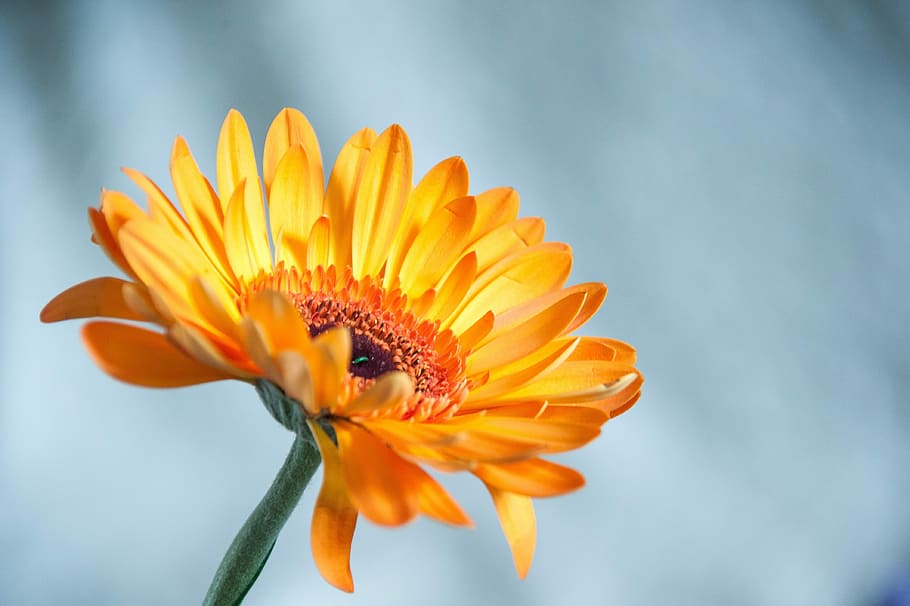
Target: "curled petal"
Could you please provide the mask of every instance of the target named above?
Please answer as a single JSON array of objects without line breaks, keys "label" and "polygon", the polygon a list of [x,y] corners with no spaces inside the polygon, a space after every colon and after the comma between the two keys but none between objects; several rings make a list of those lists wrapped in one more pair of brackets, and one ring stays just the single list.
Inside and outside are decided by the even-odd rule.
[{"label": "curled petal", "polygon": [[518,576],[523,579],[526,577],[533,559],[536,542],[536,518],[532,502],[530,497],[519,495],[488,485],[486,486],[492,498],[506,539],[510,547]]},{"label": "curled petal", "polygon": [[86,324],[82,330],[83,342],[97,365],[113,377],[132,384],[149,387],[179,387],[232,378],[233,376],[203,364],[176,348],[164,335],[138,327],[113,322],[99,321]]},{"label": "curled petal", "polygon": [[83,282],[73,286],[54,297],[41,311],[40,318],[42,322],[55,322],[69,319],[93,317],[99,316],[132,320],[146,320],[143,316],[135,311],[124,299],[124,287],[133,283],[111,277],[102,277]]},{"label": "curled petal", "polygon": [[340,423],[335,425],[344,478],[350,492],[351,500],[365,517],[378,524],[392,526],[401,525],[411,520],[419,511],[419,500],[410,481],[413,465],[394,453],[388,446],[357,426],[347,423]]},{"label": "curled petal", "polygon": [[316,439],[324,465],[323,481],[314,509],[311,530],[311,547],[316,565],[323,577],[330,583],[343,591],[352,592],[354,588],[350,565],[350,554],[352,541],[358,516],[358,512],[349,498],[338,450],[323,429],[316,423],[310,421],[309,426]]},{"label": "curled petal", "polygon": [[486,484],[512,493],[534,497],[548,497],[562,494],[581,488],[584,484],[584,477],[573,469],[538,458],[497,465],[477,465],[472,472]]}]

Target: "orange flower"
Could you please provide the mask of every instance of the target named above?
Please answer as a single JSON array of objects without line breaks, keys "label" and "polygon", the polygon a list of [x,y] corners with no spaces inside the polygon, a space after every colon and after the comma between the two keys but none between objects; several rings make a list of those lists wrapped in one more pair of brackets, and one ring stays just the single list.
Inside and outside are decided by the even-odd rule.
[{"label": "orange flower", "polygon": [[40,314],[45,322],[94,316],[149,322],[165,329],[161,332],[119,322],[93,320],[82,329],[85,346],[98,365],[116,379],[143,386],[174,387],[230,378],[270,381],[300,405],[321,452],[326,471],[313,516],[311,543],[317,567],[330,584],[351,592],[350,545],[358,515],[382,525],[398,526],[421,514],[455,525],[472,524],[460,507],[421,465],[447,472],[466,471],[480,478],[491,494],[520,576],[525,577],[533,556],[536,528],[531,498],[562,494],[583,486],[581,474],[539,456],[578,448],[599,434],[601,425],[636,402],[642,383],[632,347],[615,340],[570,335],[596,312],[607,291],[599,282],[565,287],[573,259],[568,245],[544,241],[544,221],[518,217],[518,194],[505,187],[469,196],[467,168],[459,157],[441,161],[413,187],[411,147],[405,131],[394,125],[378,135],[364,128],[342,148],[325,188],[321,153],[312,127],[300,112],[286,108],[275,118],[266,137],[261,183],[248,128],[240,113],[231,110],[223,124],[217,150],[217,190],[203,177],[183,138],[176,138],[170,161],[171,175],[182,212],[149,178],[129,168],[124,171],[148,197],[147,213],[121,192],[103,190],[100,209],[89,209],[93,238],[129,278],[102,277],[76,285],[54,298]]}]

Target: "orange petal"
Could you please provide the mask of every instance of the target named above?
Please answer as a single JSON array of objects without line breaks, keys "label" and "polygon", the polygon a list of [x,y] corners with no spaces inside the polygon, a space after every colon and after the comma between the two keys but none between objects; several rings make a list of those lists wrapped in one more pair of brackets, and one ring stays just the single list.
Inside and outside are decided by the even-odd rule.
[{"label": "orange petal", "polygon": [[219,370],[236,378],[246,380],[252,380],[262,375],[262,371],[251,362],[244,351],[241,356],[235,350],[230,356],[217,345],[201,330],[191,326],[177,323],[171,325],[168,329],[168,336],[180,349],[188,354],[193,358],[214,369]]},{"label": "orange petal", "polygon": [[393,450],[359,427],[348,423],[336,423],[335,427],[344,478],[352,502],[363,515],[375,523],[383,525],[398,526],[411,520],[419,512],[419,498],[413,487],[414,465],[401,458]]},{"label": "orange petal", "polygon": [[600,427],[595,424],[557,422],[535,418],[502,417],[494,416],[475,415],[474,418],[456,417],[450,422],[452,426],[465,431],[499,437],[501,439],[540,445],[545,452],[559,452],[580,447],[600,435]]},{"label": "orange petal", "polygon": [[569,326],[565,329],[564,334],[569,334],[585,323],[595,314],[602,304],[607,294],[607,288],[605,284],[592,282],[575,285],[566,290],[573,291],[581,291],[585,292],[587,296],[585,300],[584,305]]},{"label": "orange petal", "polygon": [[243,350],[262,372],[267,379],[280,384],[281,376],[271,354],[271,348],[260,326],[249,317],[241,319],[238,328]]},{"label": "orange petal", "polygon": [[503,531],[512,553],[515,566],[519,577],[525,579],[533,559],[536,541],[536,519],[532,502],[529,497],[515,494],[487,485],[499,518]]},{"label": "orange petal", "polygon": [[601,359],[608,360],[623,364],[632,365],[636,362],[636,352],[635,348],[626,343],[614,339],[598,337],[584,337],[582,342],[576,354],[573,358],[582,359]]},{"label": "orange petal", "polygon": [[278,352],[289,349],[304,351],[311,341],[308,328],[296,308],[285,295],[274,291],[261,291],[254,294],[249,300],[246,314],[260,325],[266,334],[274,352]]},{"label": "orange petal", "polygon": [[386,260],[388,251],[395,235],[412,186],[412,162],[410,142],[404,130],[399,125],[392,125],[378,137],[367,161],[353,211],[352,256],[352,267],[355,278],[378,274]]},{"label": "orange petal", "polygon": [[124,300],[124,286],[132,283],[112,277],[100,277],[77,284],[58,294],[41,311],[40,316],[41,322],[55,322],[70,319],[92,317],[98,316],[141,321],[147,319],[134,311]]},{"label": "orange petal", "polygon": [[351,235],[354,218],[354,208],[366,163],[377,137],[376,133],[366,127],[351,137],[339,153],[328,182],[325,198],[325,210],[335,231],[331,246],[330,262],[340,267],[351,264],[352,245]]},{"label": "orange petal", "polygon": [[326,330],[321,333],[314,339],[314,343],[325,351],[335,362],[336,367],[343,373],[346,373],[351,359],[352,351],[352,343],[350,331],[346,326],[339,326]]},{"label": "orange petal", "polygon": [[312,415],[318,414],[321,410],[316,402],[316,392],[310,365],[306,359],[296,351],[286,350],[277,355],[274,362],[280,377],[276,382],[280,385],[287,395],[298,402]]},{"label": "orange petal", "polygon": [[325,579],[334,586],[344,591],[352,592],[354,588],[350,565],[350,551],[358,514],[348,495],[338,450],[326,433],[317,423],[308,422],[318,445],[324,465],[323,482],[315,505],[311,527],[311,548],[317,568]]},{"label": "orange petal", "polygon": [[495,315],[492,311],[488,311],[470,326],[458,335],[459,342],[466,353],[472,351],[476,344],[489,334],[495,323]]},{"label": "orange petal", "polygon": [[124,194],[120,192],[111,190],[103,190],[101,197],[101,205],[100,210],[104,216],[113,237],[116,241],[120,228],[133,218],[146,215],[134,202],[134,201]]},{"label": "orange petal", "polygon": [[500,434],[498,425],[479,422],[476,414],[473,419],[465,423],[418,423],[379,418],[362,420],[362,424],[378,437],[393,445],[395,450],[427,462],[445,462],[471,466],[477,462],[500,463],[525,459],[546,451],[549,447],[535,435],[525,435],[515,432]]},{"label": "orange petal", "polygon": [[461,255],[469,233],[476,217],[476,203],[473,197],[464,197],[452,201],[434,213],[415,238],[402,263],[399,277],[402,291],[411,296],[415,296],[435,286]]},{"label": "orange petal", "polygon": [[430,476],[421,470],[425,477],[424,481],[419,483],[418,493],[418,505],[421,513],[438,521],[458,526],[473,527],[473,522],[445,489]]},{"label": "orange petal", "polygon": [[533,497],[546,497],[564,494],[584,486],[584,477],[573,469],[538,458],[534,458],[518,462],[498,465],[479,464],[472,472],[486,484],[508,492]]},{"label": "orange petal", "polygon": [[132,277],[137,277],[123,253],[120,244],[114,237],[103,214],[98,210],[94,208],[89,208],[88,213],[92,234],[92,241],[99,245],[108,257],[127,274]]},{"label": "orange petal", "polygon": [[[276,244],[276,262],[284,261],[289,264],[293,260],[283,243],[286,238],[294,238],[305,243],[313,225],[322,213],[323,207],[322,182],[312,183],[316,176],[310,173],[311,164],[303,147],[296,145],[288,150],[277,166],[269,197],[269,214],[273,240]],[[318,176],[321,180],[321,164]]]},{"label": "orange petal", "polygon": [[264,211],[258,178],[250,180],[243,180],[237,187],[227,206],[224,229],[224,245],[229,263],[235,275],[244,278],[253,278],[261,272],[269,272],[272,268],[272,264]]},{"label": "orange petal", "polygon": [[100,321],[87,323],[82,330],[83,341],[91,356],[99,367],[116,379],[137,385],[151,387],[177,387],[233,378],[231,375],[202,364],[179,350],[162,334],[133,326],[111,322]]},{"label": "orange petal", "polygon": [[263,172],[267,195],[271,196],[271,189],[279,163],[290,148],[300,146],[305,150],[307,159],[307,172],[309,176],[309,187],[319,192],[317,198],[321,201],[324,181],[320,148],[314,131],[308,120],[300,111],[290,108],[285,108],[276,117],[271,124],[266,136],[264,149]]},{"label": "orange petal", "polygon": [[125,305],[144,321],[166,326],[174,319],[170,318],[166,321],[165,317],[159,312],[152,297],[151,293],[145,285],[137,284],[128,282],[121,287],[122,296]]}]

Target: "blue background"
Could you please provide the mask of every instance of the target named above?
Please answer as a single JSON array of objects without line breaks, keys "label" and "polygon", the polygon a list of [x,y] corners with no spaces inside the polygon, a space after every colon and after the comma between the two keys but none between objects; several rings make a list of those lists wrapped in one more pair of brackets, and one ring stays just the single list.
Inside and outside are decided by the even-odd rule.
[{"label": "blue background", "polygon": [[903,2],[791,2],[427,3],[326,3],[315,9],[288,2],[185,4],[178,1],[128,8],[117,2],[5,3],[0,10],[0,209],[0,332],[0,604],[187,604],[199,602],[223,551],[283,460],[292,438],[268,417],[248,385],[229,383],[169,391],[144,390],[112,381],[91,363],[78,340],[79,323],[40,326],[37,310],[65,286],[115,270],[88,238],[86,212],[103,186],[139,194],[118,170],[121,164],[143,170],[171,192],[166,163],[174,135],[183,134],[209,176],[220,122],[231,106],[246,115],[259,151],[270,120],[285,105],[302,109],[318,132],[328,164],[355,129],[401,123],[413,139],[416,175],[448,155],[462,155],[471,170],[473,192],[508,184],[522,193],[522,214],[546,217],[549,238],[569,242],[577,252],[572,281],[602,280],[612,288],[604,307],[586,331],[624,339],[638,347],[646,384],[641,403],[606,427],[599,441],[559,459],[584,471],[589,487],[568,497],[538,501],[539,549],[528,580],[518,581],[491,505],[479,484],[457,475],[446,482],[478,524],[472,533],[421,521],[394,531],[360,523],[352,552],[357,593],[347,597],[319,579],[307,543],[314,491],[307,491],[247,604],[664,604],[881,605],[910,577],[910,428],[907,313],[910,216],[910,11]]}]

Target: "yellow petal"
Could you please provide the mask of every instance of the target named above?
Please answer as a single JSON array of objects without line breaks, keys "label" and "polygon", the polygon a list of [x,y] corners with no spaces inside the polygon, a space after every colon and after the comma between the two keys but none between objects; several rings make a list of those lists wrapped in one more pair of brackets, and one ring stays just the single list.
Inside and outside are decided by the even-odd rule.
[{"label": "yellow petal", "polygon": [[89,353],[99,367],[116,379],[137,385],[149,387],[180,387],[213,381],[234,378],[231,375],[202,364],[176,348],[164,335],[134,326],[104,321],[86,323],[82,330],[83,341]]},{"label": "yellow petal", "polygon": [[456,264],[445,278],[439,288],[431,306],[426,312],[424,316],[431,320],[448,318],[465,296],[474,280],[476,274],[477,264],[476,253],[470,253],[463,256]]},{"label": "yellow petal", "polygon": [[236,304],[232,299],[225,297],[225,293],[214,288],[209,280],[202,276],[196,276],[188,280],[188,292],[194,308],[197,313],[196,323],[203,324],[209,329],[222,335],[229,340],[233,340],[236,336],[236,325],[240,318]]},{"label": "yellow petal", "polygon": [[229,262],[234,274],[242,278],[249,279],[258,275],[260,271],[269,272],[272,268],[271,256],[258,178],[251,180],[242,180],[228,203],[225,219],[224,232],[224,244]]},{"label": "yellow petal", "polygon": [[530,316],[522,310],[518,313],[506,312],[497,317],[492,334],[487,338],[486,343],[475,349],[468,359],[467,363],[471,373],[480,372],[508,364],[538,350],[564,332],[581,309],[587,296],[585,292],[573,292],[535,314]]},{"label": "yellow petal", "polygon": [[416,296],[435,286],[461,255],[476,215],[476,203],[473,197],[464,197],[452,201],[436,212],[423,227],[414,240],[404,259],[399,276],[402,291],[411,296]]},{"label": "yellow petal", "polygon": [[226,283],[235,285],[236,279],[230,268],[224,246],[224,215],[222,203],[209,183],[201,173],[184,140],[179,137],[175,140],[172,152],[170,169],[175,188],[191,230],[199,246]]},{"label": "yellow petal", "polygon": [[519,195],[514,189],[506,187],[499,187],[484,192],[477,195],[477,219],[470,235],[469,242],[475,242],[487,233],[516,220],[519,209]]},{"label": "yellow petal", "polygon": [[612,362],[591,360],[565,362],[511,392],[509,396],[513,399],[547,399],[577,392],[581,392],[610,383],[628,374],[630,370],[628,366]]},{"label": "yellow petal", "polygon": [[218,191],[223,206],[233,195],[242,181],[246,180],[251,183],[258,183],[258,172],[251,138],[248,127],[242,115],[236,109],[231,109],[224,120],[220,133],[217,148],[216,170]]},{"label": "yellow petal", "polygon": [[143,316],[135,312],[126,302],[123,294],[124,286],[132,283],[112,277],[101,277],[77,284],[62,292],[52,299],[41,311],[40,318],[42,322],[55,322],[69,319],[99,316],[132,320],[146,320]]},{"label": "yellow petal", "polygon": [[497,263],[477,279],[466,297],[466,302],[449,326],[456,333],[468,326],[487,311],[498,313],[519,305],[562,286],[570,274],[572,262],[571,250],[567,245],[553,242],[536,245]]},{"label": "yellow petal", "polygon": [[471,391],[466,402],[461,405],[461,410],[472,410],[479,407],[483,407],[489,402],[501,398],[519,402],[521,399],[513,396],[514,390],[554,369],[565,362],[579,342],[577,338],[572,340],[561,342],[556,348],[549,351],[547,356],[527,367],[497,376],[491,378],[489,382]]},{"label": "yellow petal", "polygon": [[314,130],[304,115],[296,109],[285,108],[276,116],[267,133],[264,147],[263,172],[267,195],[271,196],[271,189],[278,165],[289,149],[296,146],[300,146],[305,150],[307,159],[307,172],[309,176],[309,187],[319,191],[318,199],[321,201],[324,181],[320,148]]},{"label": "yellow petal", "polygon": [[343,267],[351,264],[352,245],[351,236],[354,217],[354,208],[366,163],[377,137],[375,132],[367,128],[360,131],[351,137],[339,153],[328,182],[325,199],[325,211],[336,231],[331,243],[330,262],[339,267]]},{"label": "yellow petal", "polygon": [[389,255],[389,264],[385,276],[385,284],[387,288],[391,286],[393,278],[399,275],[401,266],[414,240],[438,210],[451,201],[467,196],[469,183],[467,167],[461,158],[453,157],[440,162],[428,171],[411,193]]},{"label": "yellow petal", "polygon": [[532,502],[529,497],[518,495],[487,485],[499,518],[503,531],[512,553],[515,566],[519,577],[525,579],[533,559],[536,541],[536,519]]},{"label": "yellow petal", "polygon": [[189,227],[184,218],[169,199],[155,183],[144,174],[128,167],[124,167],[120,169],[138,186],[146,193],[149,204],[149,216],[156,222],[167,225],[178,235],[188,241],[193,240]]},{"label": "yellow petal", "polygon": [[[273,240],[276,244],[276,262],[293,262],[283,243],[285,238],[294,238],[305,243],[311,228],[323,211],[322,181],[317,182],[318,188],[312,182],[317,176],[310,173],[311,164],[303,147],[294,144],[285,154],[278,164],[270,192],[269,203],[270,222]],[[322,178],[320,164],[318,178]]]},{"label": "yellow petal", "polygon": [[321,216],[313,225],[307,241],[306,267],[313,269],[319,266],[327,267],[329,263],[329,257],[331,234],[331,228],[329,220],[327,216]]},{"label": "yellow petal", "polygon": [[394,124],[379,136],[367,160],[354,208],[352,243],[352,267],[356,279],[368,275],[377,275],[386,261],[387,254],[398,227],[405,204],[410,193],[412,181],[412,162],[410,142],[404,130]]},{"label": "yellow petal", "polygon": [[411,485],[414,465],[406,461],[396,454],[390,448],[362,429],[349,423],[336,423],[335,427],[344,478],[352,502],[363,515],[375,523],[383,525],[398,526],[411,520],[419,512],[419,499]]},{"label": "yellow petal", "polygon": [[473,470],[474,474],[488,485],[509,492],[532,497],[546,497],[564,494],[584,486],[584,477],[573,469],[538,458],[534,458],[512,463],[497,465],[480,464]]},{"label": "yellow petal", "polygon": [[358,512],[350,500],[345,484],[338,450],[326,433],[317,423],[309,422],[309,426],[317,442],[324,465],[323,482],[315,505],[311,527],[311,548],[317,568],[325,580],[343,591],[352,592],[354,588],[350,565],[350,551],[357,520]]},{"label": "yellow petal", "polygon": [[468,247],[467,250],[476,254],[478,258],[478,273],[485,271],[497,262],[506,257],[519,252],[542,242],[545,234],[545,224],[542,219],[534,217],[526,217],[502,226],[489,232]]},{"label": "yellow petal", "polygon": [[189,320],[195,320],[195,314],[190,304],[189,281],[198,276],[207,277],[221,300],[231,299],[229,287],[221,279],[202,252],[193,245],[178,238],[168,228],[144,219],[134,219],[121,230],[120,241],[125,256],[141,280],[161,296],[169,309]]},{"label": "yellow petal", "polygon": [[387,372],[380,376],[376,381],[374,385],[360,395],[343,409],[343,414],[351,416],[365,415],[375,412],[380,413],[387,409],[396,407],[413,395],[414,391],[413,383],[407,373],[401,372]]}]

